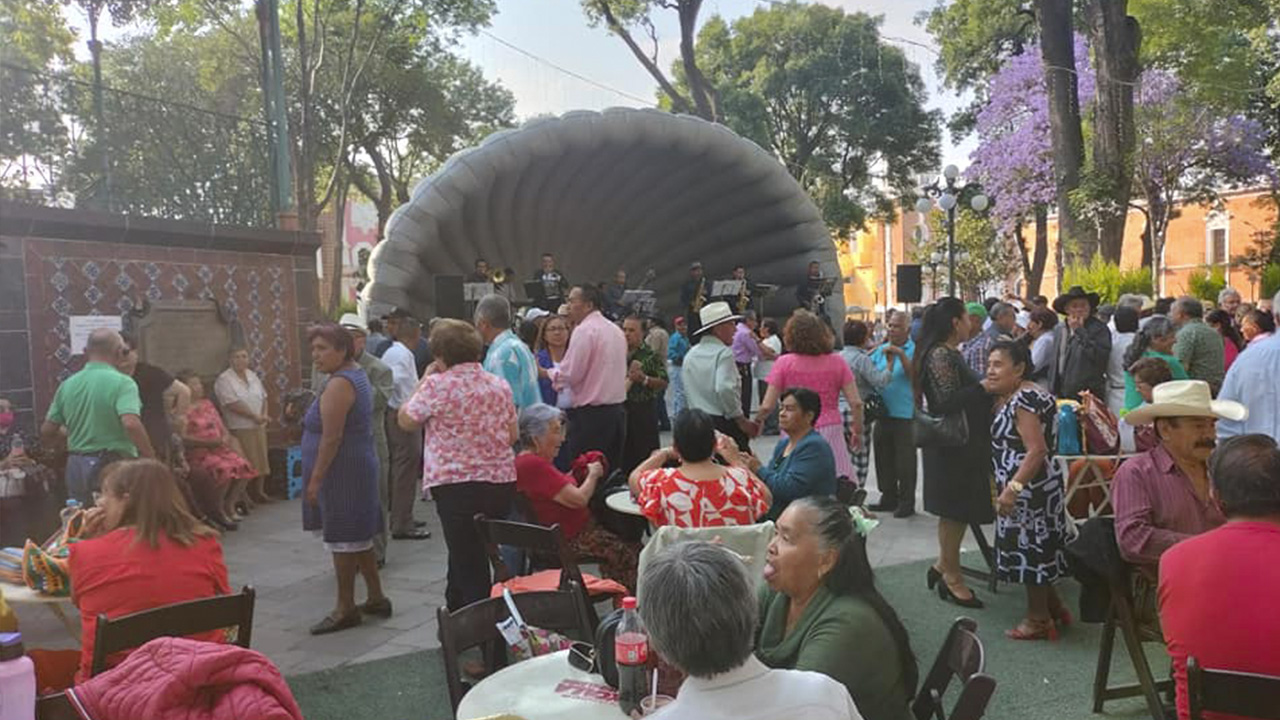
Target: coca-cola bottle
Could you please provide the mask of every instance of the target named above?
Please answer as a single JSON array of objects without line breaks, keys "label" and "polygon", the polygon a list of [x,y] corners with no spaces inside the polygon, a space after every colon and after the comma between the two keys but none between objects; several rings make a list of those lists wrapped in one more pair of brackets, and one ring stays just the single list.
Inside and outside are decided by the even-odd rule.
[{"label": "coca-cola bottle", "polygon": [[618,673],[618,690],[620,710],[629,717],[633,710],[639,710],[641,701],[648,692],[648,636],[637,610],[637,600],[633,597],[624,597],[623,602],[623,616],[617,628],[615,639],[615,657]]}]

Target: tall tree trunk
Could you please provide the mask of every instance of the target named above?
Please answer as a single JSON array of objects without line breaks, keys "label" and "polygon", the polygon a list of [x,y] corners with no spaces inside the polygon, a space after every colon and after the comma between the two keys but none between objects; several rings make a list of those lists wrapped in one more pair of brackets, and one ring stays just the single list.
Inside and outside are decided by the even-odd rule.
[{"label": "tall tree trunk", "polygon": [[331,254],[329,265],[332,269],[330,276],[326,278],[324,293],[326,301],[326,310],[332,314],[343,302],[343,279],[345,239],[345,214],[348,192],[347,182],[340,181],[335,191],[333,241],[328,249]]},{"label": "tall tree trunk", "polygon": [[299,116],[295,185],[297,189],[296,202],[301,230],[314,231],[316,220],[314,207],[315,201],[315,149],[313,141],[312,110],[313,75],[307,35],[307,22],[304,9],[305,0],[296,0],[295,5],[295,16],[300,74],[299,93]]},{"label": "tall tree trunk", "polygon": [[695,50],[695,39],[697,28],[697,19],[703,0],[683,0],[679,7],[679,17],[681,29],[680,49],[683,68],[689,85],[691,94],[699,116],[712,122],[719,122],[718,104],[715,100],[714,90],[697,64]]},{"label": "tall tree trunk", "polygon": [[1043,205],[1038,205],[1035,210],[1035,241],[1030,273],[1028,275],[1028,295],[1034,296],[1041,293],[1041,289],[1048,256],[1048,208]]},{"label": "tall tree trunk", "polygon": [[1158,189],[1150,188],[1145,193],[1147,204],[1149,234],[1151,239],[1151,265],[1153,290],[1156,295],[1161,295],[1161,281],[1163,274],[1163,257],[1166,240],[1166,232],[1171,208],[1164,201]]},{"label": "tall tree trunk", "polygon": [[1078,95],[1072,28],[1072,0],[1036,0],[1036,14],[1040,30],[1042,55],[1049,98],[1050,124],[1056,182],[1060,254],[1074,262],[1087,261],[1096,249],[1096,240],[1081,232],[1070,203],[1070,193],[1079,187],[1084,150]]},{"label": "tall tree trunk", "polygon": [[97,150],[100,156],[102,168],[102,178],[101,193],[98,199],[98,204],[109,212],[114,208],[111,166],[111,159],[107,140],[109,136],[105,120],[101,58],[102,45],[98,37],[98,25],[103,7],[101,3],[95,2],[85,7],[89,29],[89,39],[88,44],[91,54],[92,76],[93,80],[92,95]]},{"label": "tall tree trunk", "polygon": [[1151,215],[1147,208],[1139,208],[1144,218],[1144,225],[1141,238],[1142,246],[1141,267],[1152,267],[1153,250],[1152,229]]},{"label": "tall tree trunk", "polygon": [[1099,246],[1104,259],[1118,264],[1121,257],[1127,214],[1128,201],[1132,192],[1132,177],[1129,166],[1135,143],[1134,108],[1134,83],[1137,79],[1140,32],[1137,20],[1127,14],[1127,0],[1089,0],[1088,13],[1094,53],[1097,93],[1095,103],[1093,131],[1093,172],[1106,181],[1105,185],[1113,195],[1115,210],[1105,215],[1099,224]]}]

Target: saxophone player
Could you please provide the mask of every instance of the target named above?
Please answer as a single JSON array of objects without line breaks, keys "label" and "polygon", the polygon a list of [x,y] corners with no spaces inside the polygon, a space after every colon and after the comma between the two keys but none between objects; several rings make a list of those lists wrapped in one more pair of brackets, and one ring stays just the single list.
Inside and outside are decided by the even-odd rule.
[{"label": "saxophone player", "polygon": [[700,309],[710,300],[710,283],[706,280],[702,263],[695,260],[689,267],[689,278],[681,288],[680,302],[690,325],[690,333],[696,333]]},{"label": "saxophone player", "polygon": [[742,281],[742,286],[738,294],[733,300],[733,305],[737,314],[741,315],[745,313],[749,310],[754,310],[750,287],[750,283],[747,278],[745,266],[738,265],[733,268],[731,279],[738,281]]}]

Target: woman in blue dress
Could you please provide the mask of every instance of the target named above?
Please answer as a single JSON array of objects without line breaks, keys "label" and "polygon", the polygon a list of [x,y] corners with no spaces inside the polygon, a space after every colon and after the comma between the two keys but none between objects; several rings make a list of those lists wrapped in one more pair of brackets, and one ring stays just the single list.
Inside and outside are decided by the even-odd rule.
[{"label": "woman in blue dress", "polygon": [[1033,370],[1029,349],[1021,343],[999,342],[990,350],[984,388],[995,397],[991,436],[992,461],[998,494],[995,547],[997,572],[1001,580],[1026,586],[1028,607],[1025,619],[1005,635],[1016,640],[1057,639],[1057,625],[1067,625],[1072,618],[1052,585],[1066,571],[1064,549],[1065,539],[1064,484],[1061,469],[1054,460],[1056,401],[1051,394],[1030,380]]},{"label": "woman in blue dress", "polygon": [[[321,532],[327,550],[332,552],[338,591],[336,609],[309,630],[314,635],[331,633],[361,624],[363,613],[386,618],[392,614],[391,601],[383,594],[372,541],[382,523],[377,481],[378,469],[372,434],[372,389],[366,374],[355,361],[353,340],[348,331],[333,323],[315,326],[308,332],[314,368],[331,376],[322,393],[304,415],[302,444],[303,476],[308,479],[303,507],[304,529]],[[356,573],[363,576],[367,589],[367,601],[358,607],[354,600]]]}]

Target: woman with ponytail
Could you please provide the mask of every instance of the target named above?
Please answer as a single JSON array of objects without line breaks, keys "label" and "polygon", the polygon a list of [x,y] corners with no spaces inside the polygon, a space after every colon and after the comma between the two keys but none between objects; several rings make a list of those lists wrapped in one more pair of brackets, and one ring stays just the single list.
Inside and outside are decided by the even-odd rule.
[{"label": "woman with ponytail", "polygon": [[1134,364],[1143,358],[1152,357],[1163,360],[1169,367],[1174,380],[1182,380],[1189,379],[1187,372],[1177,357],[1171,354],[1178,332],[1172,321],[1166,317],[1157,316],[1152,318],[1139,330],[1135,339],[1126,352],[1124,359],[1125,403],[1124,412],[1131,411],[1143,402],[1130,371]]},{"label": "woman with ponytail", "polygon": [[777,522],[777,531],[768,548],[764,577],[769,587],[761,590],[760,623],[756,645],[757,657],[771,668],[817,671],[844,684],[865,720],[911,720],[909,707],[918,683],[918,670],[903,623],[877,589],[866,552],[865,535],[875,523],[864,519],[859,508],[851,509],[830,497],[810,496],[793,501]]}]

